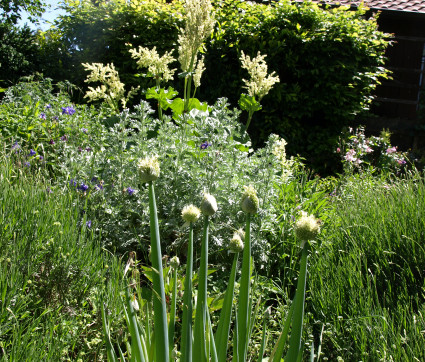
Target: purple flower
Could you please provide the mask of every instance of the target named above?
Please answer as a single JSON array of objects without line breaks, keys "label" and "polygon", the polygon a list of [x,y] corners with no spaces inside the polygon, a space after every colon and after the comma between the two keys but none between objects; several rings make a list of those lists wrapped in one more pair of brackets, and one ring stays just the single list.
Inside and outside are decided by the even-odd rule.
[{"label": "purple flower", "polygon": [[28,156],[35,156],[36,154],[36,152],[32,149],[30,149],[30,152]]},{"label": "purple flower", "polygon": [[128,186],[127,191],[130,196],[134,194],[135,190],[130,187],[129,188]]},{"label": "purple flower", "polygon": [[18,141],[14,141],[16,142],[13,144],[11,149],[13,150],[18,149],[20,148],[20,144],[19,146]]},{"label": "purple flower", "polygon": [[81,183],[81,185],[77,187],[77,189],[82,191],[84,192],[88,190],[89,186],[84,184],[85,183]]},{"label": "purple flower", "polygon": [[66,142],[68,139],[67,135],[64,135],[60,138],[61,140]]},{"label": "purple flower", "polygon": [[54,143],[55,145],[55,141],[52,139],[50,139],[49,144],[53,145]]},{"label": "purple flower", "polygon": [[52,106],[49,104],[48,103],[45,107],[46,109],[50,109]]},{"label": "purple flower", "polygon": [[62,107],[62,114],[73,115],[75,113],[75,109],[71,106],[67,106],[69,107]]},{"label": "purple flower", "polygon": [[48,193],[49,194],[53,192],[49,187],[46,189],[47,194]]},{"label": "purple flower", "polygon": [[98,178],[94,176],[94,178],[93,176],[90,182],[95,183],[98,181]]},{"label": "purple flower", "polygon": [[58,116],[54,116],[53,118],[54,120],[58,120],[60,118]]},{"label": "purple flower", "polygon": [[92,223],[91,220],[89,220],[86,222],[86,226],[89,228],[91,228]]},{"label": "purple flower", "polygon": [[77,182],[73,179],[71,179],[69,183],[71,187],[74,186],[74,188],[77,184]]},{"label": "purple flower", "polygon": [[29,167],[28,168],[30,167],[30,163],[28,162],[26,162],[24,163],[25,167]]},{"label": "purple flower", "polygon": [[91,152],[93,150],[89,147],[88,146],[85,150],[88,152]]},{"label": "purple flower", "polygon": [[82,132],[86,134],[88,131],[88,129],[84,128],[82,128]]},{"label": "purple flower", "polygon": [[78,152],[80,152],[81,153],[83,149],[79,146],[78,148]]},{"label": "purple flower", "polygon": [[399,165],[403,165],[406,164],[406,161],[403,159],[399,160],[397,160],[397,161]]},{"label": "purple flower", "polygon": [[41,155],[40,154],[39,159],[40,161],[44,159],[45,158]]},{"label": "purple flower", "polygon": [[200,149],[204,150],[205,149],[206,149],[212,145],[212,144],[207,141],[206,141],[200,145]]},{"label": "purple flower", "polygon": [[39,117],[44,120],[46,120],[46,114],[45,113],[41,113]]}]

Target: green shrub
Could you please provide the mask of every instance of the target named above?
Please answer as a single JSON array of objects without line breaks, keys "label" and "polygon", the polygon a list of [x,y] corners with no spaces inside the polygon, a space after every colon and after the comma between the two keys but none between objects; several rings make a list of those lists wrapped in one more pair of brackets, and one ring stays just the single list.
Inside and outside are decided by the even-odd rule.
[{"label": "green shrub", "polygon": [[[293,4],[285,1],[275,2],[268,5],[235,0],[215,3],[217,23],[214,34],[206,46],[206,70],[203,76],[202,85],[197,94],[200,99],[213,104],[218,97],[227,97],[231,105],[236,105],[241,92],[242,80],[248,75],[241,68],[239,59],[241,51],[253,57],[259,51],[266,56],[270,71],[275,71],[281,81],[262,102],[264,110],[255,114],[250,132],[253,136],[254,145],[261,145],[271,132],[279,134],[288,140],[291,154],[301,154],[318,169],[327,170],[338,161],[331,149],[342,128],[358,113],[368,108],[372,93],[380,78],[386,75],[384,68],[384,53],[387,43],[382,32],[377,31],[376,18],[364,19],[365,10],[350,11],[345,8],[325,10],[310,2]],[[136,77],[137,69],[128,52],[128,42],[134,46],[156,47],[160,54],[173,49],[177,41],[178,29],[182,24],[181,5],[176,0],[170,4],[146,3],[135,6],[116,1],[97,6],[87,2],[74,8],[68,7],[69,15],[62,16],[51,33],[51,38],[58,39],[62,42],[60,63],[46,64],[46,69],[60,68],[63,76],[82,88],[85,76],[81,63],[114,63],[128,88],[140,85],[145,89],[153,85],[149,79]],[[172,86],[181,92],[181,81]],[[42,43],[48,47],[49,41]]]},{"label": "green shrub", "polygon": [[38,56],[38,50],[36,42],[36,36],[27,25],[21,28],[7,23],[0,23],[0,85],[3,87],[9,86],[16,83],[20,77],[30,75],[39,70],[40,59]]}]

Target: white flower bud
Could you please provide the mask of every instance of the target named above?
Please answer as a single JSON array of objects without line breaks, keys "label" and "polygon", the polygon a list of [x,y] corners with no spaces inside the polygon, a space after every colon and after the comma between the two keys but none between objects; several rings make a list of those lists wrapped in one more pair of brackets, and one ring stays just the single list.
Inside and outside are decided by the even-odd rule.
[{"label": "white flower bud", "polygon": [[200,208],[203,214],[207,216],[211,216],[214,215],[217,210],[218,209],[217,204],[215,197],[207,193],[205,193],[201,204],[201,208]]},{"label": "white flower bud", "polygon": [[307,241],[314,240],[320,232],[320,224],[317,219],[313,215],[309,215],[303,214],[299,220],[295,224],[294,229],[296,237],[300,240],[302,245]]},{"label": "white flower bud", "polygon": [[244,186],[245,190],[242,196],[241,205],[242,210],[247,213],[252,214],[256,214],[258,210],[259,204],[259,202],[256,191],[252,186]]},{"label": "white flower bud", "polygon": [[228,247],[230,252],[233,253],[238,253],[242,251],[244,247],[244,244],[241,238],[237,232],[235,232],[232,238],[229,243]]},{"label": "white flower bud", "polygon": [[152,157],[148,158],[140,159],[138,163],[138,166],[140,178],[142,183],[145,183],[150,181],[154,181],[159,177],[160,171],[159,161],[158,161],[157,157]]},{"label": "white flower bud", "polygon": [[182,216],[183,220],[187,223],[193,223],[197,221],[199,219],[201,211],[199,208],[193,205],[188,205],[184,207],[182,211]]}]

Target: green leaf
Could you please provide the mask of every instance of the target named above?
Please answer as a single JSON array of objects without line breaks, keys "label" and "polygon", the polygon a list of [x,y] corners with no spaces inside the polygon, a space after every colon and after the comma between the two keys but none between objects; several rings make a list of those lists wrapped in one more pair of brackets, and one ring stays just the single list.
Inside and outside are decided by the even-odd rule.
[{"label": "green leaf", "polygon": [[260,103],[256,100],[254,96],[250,96],[245,94],[241,94],[239,101],[239,105],[241,109],[250,112],[254,112],[262,109]]}]

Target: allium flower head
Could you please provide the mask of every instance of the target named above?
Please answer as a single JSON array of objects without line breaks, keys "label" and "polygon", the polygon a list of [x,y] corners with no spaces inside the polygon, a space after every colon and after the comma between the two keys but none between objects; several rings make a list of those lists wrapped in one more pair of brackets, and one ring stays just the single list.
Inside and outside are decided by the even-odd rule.
[{"label": "allium flower head", "polygon": [[259,101],[268,93],[275,83],[278,83],[280,80],[278,76],[275,76],[275,72],[272,72],[269,76],[267,73],[268,68],[265,59],[266,55],[261,55],[259,51],[256,57],[252,59],[248,56],[245,55],[242,50],[240,59],[242,63],[242,67],[247,70],[250,76],[250,80],[242,79],[245,84],[244,88],[246,88],[249,96],[257,97]]},{"label": "allium flower head", "polygon": [[296,237],[300,240],[302,244],[307,241],[314,240],[320,232],[320,224],[316,218],[312,215],[308,215],[305,213],[303,213],[296,223],[294,229]]},{"label": "allium flower head", "polygon": [[185,17],[186,21],[184,29],[181,29],[178,39],[179,47],[178,46],[179,57],[179,61],[181,65],[181,69],[185,72],[192,71],[194,66],[195,66],[194,61],[198,52],[201,48],[206,38],[210,36],[213,31],[215,23],[213,8],[210,0],[186,0],[184,7],[186,12]]},{"label": "allium flower head", "polygon": [[251,186],[244,186],[245,191],[244,192],[242,196],[241,203],[241,207],[244,212],[251,214],[256,214],[258,210],[259,204],[259,199],[258,199],[256,190]]},{"label": "allium flower head", "polygon": [[236,231],[229,243],[228,247],[230,252],[233,253],[238,253],[242,251],[244,247],[244,244],[240,236]]},{"label": "allium flower head", "polygon": [[184,207],[181,214],[183,219],[186,223],[192,223],[196,222],[199,218],[201,213],[201,210],[197,207],[193,205],[188,205]]},{"label": "allium flower head", "polygon": [[138,50],[134,49],[130,49],[131,57],[136,60],[138,68],[147,68],[150,73],[166,82],[173,79],[173,76],[176,70],[177,69],[170,69],[169,65],[176,60],[171,54],[173,52],[166,52],[161,58],[156,50],[156,47],[150,50],[149,48],[139,46]]},{"label": "allium flower head", "polygon": [[176,256],[175,256],[170,259],[170,265],[173,269],[177,269],[180,264],[179,258]]},{"label": "allium flower head", "polygon": [[138,166],[140,178],[141,182],[144,183],[151,181],[155,181],[159,176],[160,172],[160,168],[158,159],[155,155],[154,157],[150,157],[141,159],[138,162]]},{"label": "allium flower head", "polygon": [[210,194],[206,193],[205,192],[203,199],[201,203],[201,207],[200,208],[203,214],[207,216],[211,216],[214,215],[218,208],[217,203],[215,197]]}]

